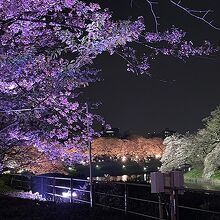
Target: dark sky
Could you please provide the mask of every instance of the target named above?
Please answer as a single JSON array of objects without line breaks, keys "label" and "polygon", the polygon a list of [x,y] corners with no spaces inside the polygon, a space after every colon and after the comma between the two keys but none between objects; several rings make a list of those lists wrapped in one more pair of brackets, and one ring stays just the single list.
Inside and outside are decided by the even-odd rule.
[{"label": "dark sky", "polygon": [[[98,111],[112,127],[118,127],[122,131],[130,130],[137,134],[146,134],[147,132],[160,131],[166,128],[172,129],[182,133],[188,131],[193,132],[202,127],[202,119],[209,115],[210,111],[220,104],[220,52],[209,57],[196,57],[192,58],[185,63],[175,58],[169,57],[161,57],[152,63],[150,72],[153,76],[137,76],[126,71],[126,63],[117,56],[102,56],[97,59],[96,63],[98,67],[102,69],[101,76],[104,80],[90,86],[86,94],[94,101],[101,101],[102,105]],[[155,10],[160,17],[160,29],[164,30],[174,25],[181,28],[187,32],[187,38],[193,40],[195,43],[200,44],[205,40],[209,40],[215,44],[220,46],[220,32],[211,28],[206,24],[201,21],[197,20],[171,5],[168,0],[159,0]],[[134,3],[132,9],[128,0],[103,0],[102,2],[104,7],[110,7],[113,12],[116,19],[121,18],[134,17],[140,15],[150,15],[148,8],[141,0],[133,0]],[[197,5],[197,8],[204,9],[214,9],[215,11],[210,17],[220,28],[220,3],[216,0],[209,0],[204,4]],[[147,26],[150,30],[152,26],[151,16],[146,16]],[[191,2],[186,0],[185,4],[192,7],[196,5],[197,0]]]}]

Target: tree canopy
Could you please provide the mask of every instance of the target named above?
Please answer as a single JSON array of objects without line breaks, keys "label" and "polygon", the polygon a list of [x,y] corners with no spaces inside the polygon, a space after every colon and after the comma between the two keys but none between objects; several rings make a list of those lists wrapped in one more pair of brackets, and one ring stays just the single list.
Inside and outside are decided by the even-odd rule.
[{"label": "tree canopy", "polygon": [[[77,0],[12,0],[6,1],[2,0],[0,4],[0,107],[0,144],[1,152],[10,147],[17,145],[28,146],[33,145],[48,154],[52,160],[59,156],[66,160],[67,149],[77,148],[84,150],[87,146],[87,141],[91,141],[93,137],[98,135],[93,126],[96,121],[103,124],[103,120],[100,116],[87,112],[85,104],[79,102],[78,97],[82,88],[98,80],[98,71],[93,64],[97,56],[107,52],[110,55],[115,54],[126,60],[128,71],[138,74],[147,74],[150,67],[150,61],[160,55],[172,56],[182,59],[197,55],[209,55],[217,50],[206,40],[202,46],[196,46],[190,41],[185,40],[186,33],[175,26],[164,32],[159,32],[157,28],[154,33],[146,30],[146,22],[142,16],[134,19],[116,21],[112,19],[112,13],[107,9],[102,9],[98,3],[87,3]],[[81,159],[83,154],[77,153],[70,156],[72,161]],[[137,46],[145,47],[145,50],[138,51]],[[57,152],[53,146],[61,146]],[[182,6],[176,3],[177,8]]]},{"label": "tree canopy", "polygon": [[213,110],[209,116],[203,120],[204,124],[204,128],[200,129],[196,134],[190,134],[180,135],[176,134],[172,136],[165,139],[163,144],[166,146],[165,151],[163,155],[161,160],[162,164],[161,171],[169,171],[177,168],[182,165],[186,163],[190,164],[194,167],[199,167],[203,168],[203,177],[209,178],[213,175],[215,171],[219,169],[220,165],[218,159],[220,155],[220,108],[219,106],[214,110]]}]

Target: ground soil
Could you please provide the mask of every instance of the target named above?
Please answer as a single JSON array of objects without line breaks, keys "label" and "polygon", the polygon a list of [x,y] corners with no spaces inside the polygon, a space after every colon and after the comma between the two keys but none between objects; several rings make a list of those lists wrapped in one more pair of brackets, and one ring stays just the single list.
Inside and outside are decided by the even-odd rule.
[{"label": "ground soil", "polygon": [[0,220],[126,220],[131,220],[137,219],[133,216],[127,216],[120,212],[113,211],[108,209],[96,208],[90,209],[88,205],[62,203],[57,204],[52,202],[42,202],[35,200],[22,199],[18,198],[13,198],[4,196],[0,196]]}]

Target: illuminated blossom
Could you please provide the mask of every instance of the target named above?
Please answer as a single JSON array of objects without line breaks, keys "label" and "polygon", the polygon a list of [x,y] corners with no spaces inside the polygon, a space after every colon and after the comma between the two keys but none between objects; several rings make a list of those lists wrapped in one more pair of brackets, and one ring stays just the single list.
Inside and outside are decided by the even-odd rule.
[{"label": "illuminated blossom", "polygon": [[[69,149],[80,149],[84,150],[87,146],[88,141],[99,135],[93,128],[93,124],[97,122],[103,124],[101,117],[86,111],[86,106],[78,101],[79,91],[90,84],[97,81],[97,75],[98,71],[94,69],[93,63],[97,56],[107,51],[110,55],[116,54],[127,61],[127,70],[139,74],[148,73],[151,59],[160,54],[174,56],[183,59],[197,55],[207,55],[215,51],[208,41],[203,46],[197,47],[191,42],[184,40],[185,32],[174,27],[170,30],[163,33],[147,33],[143,17],[139,17],[135,20],[113,21],[111,13],[107,10],[102,10],[98,4],[87,4],[78,0],[14,0],[12,1],[0,1],[0,92],[1,96],[0,103],[1,108],[0,121],[0,148],[18,145],[33,145],[50,156],[51,160],[61,156],[64,160],[70,160],[63,156]],[[136,53],[135,45],[143,45],[147,50],[143,53]],[[81,159],[80,153],[74,153],[71,159],[73,161]],[[157,46],[162,40],[165,46]],[[62,146],[58,151],[54,146]]]}]

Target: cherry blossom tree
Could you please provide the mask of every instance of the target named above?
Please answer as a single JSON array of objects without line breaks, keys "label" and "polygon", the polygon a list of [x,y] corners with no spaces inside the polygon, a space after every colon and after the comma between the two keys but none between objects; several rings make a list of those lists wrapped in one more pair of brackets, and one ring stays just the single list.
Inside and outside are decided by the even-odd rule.
[{"label": "cherry blossom tree", "polygon": [[163,172],[168,172],[178,168],[187,163],[188,164],[192,164],[192,145],[191,147],[192,141],[192,135],[188,134],[184,135],[176,134],[173,135],[166,138],[165,139],[163,143],[165,146],[165,150],[163,154],[161,159],[162,165],[160,170]]},{"label": "cherry blossom tree", "polygon": [[218,106],[215,110],[211,112],[210,116],[209,116],[203,120],[204,124],[204,128],[200,129],[196,134],[188,134],[182,135],[176,134],[172,136],[166,138],[163,143],[165,146],[165,150],[163,154],[161,160],[162,164],[161,171],[169,171],[177,168],[182,165],[186,163],[191,164],[194,168],[198,168],[203,169],[203,177],[209,179],[219,168],[220,164],[218,158],[220,154],[220,107]]},{"label": "cherry blossom tree", "polygon": [[128,139],[123,139],[106,137],[102,137],[95,139],[92,146],[93,148],[93,155],[98,157],[103,155],[107,156],[120,158],[127,157],[129,158],[138,160],[139,159],[143,160],[147,158],[148,157],[160,157],[164,151],[165,147],[163,144],[163,140],[159,138],[145,138],[141,136],[133,136]]},{"label": "cherry blossom tree", "polygon": [[[157,27],[156,32],[147,32],[143,16],[132,20],[113,21],[111,12],[107,9],[101,9],[99,5],[94,3],[88,4],[78,0],[12,0],[6,1],[0,0],[0,91],[1,95],[0,102],[0,146],[2,153],[0,157],[4,157],[4,150],[16,145],[28,146],[33,145],[50,156],[51,160],[59,157],[68,162],[81,159],[82,153],[67,154],[68,150],[77,149],[86,150],[88,141],[99,134],[93,128],[94,122],[104,123],[100,116],[87,112],[84,104],[79,102],[78,97],[82,88],[98,80],[98,71],[93,64],[97,56],[104,53],[115,54],[126,60],[128,71],[138,74],[148,73],[151,59],[155,59],[159,55],[166,55],[184,59],[197,55],[209,55],[217,50],[206,40],[202,46],[194,46],[192,42],[184,39],[186,32],[174,27],[164,32],[159,32]],[[141,52],[137,51],[137,45],[145,46],[146,50]],[[180,2],[176,6],[181,7]],[[193,15],[194,11],[188,11]]]},{"label": "cherry blossom tree", "polygon": [[11,148],[7,151],[6,157],[5,155],[3,163],[5,169],[9,170],[14,173],[19,172],[27,171],[35,174],[54,173],[66,173],[64,163],[60,160],[49,160],[47,155],[43,152],[39,152],[35,147],[24,147],[19,146]]}]

